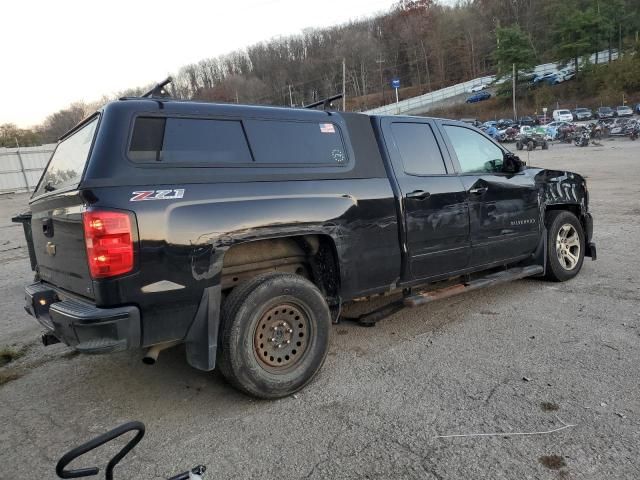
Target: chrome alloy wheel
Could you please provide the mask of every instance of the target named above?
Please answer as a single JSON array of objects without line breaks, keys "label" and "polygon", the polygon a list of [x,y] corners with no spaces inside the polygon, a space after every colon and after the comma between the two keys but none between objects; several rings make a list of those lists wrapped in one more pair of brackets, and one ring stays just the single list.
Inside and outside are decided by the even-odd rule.
[{"label": "chrome alloy wheel", "polygon": [[560,264],[565,270],[569,271],[574,269],[578,263],[580,258],[580,238],[578,233],[574,226],[567,223],[562,226],[559,230],[556,239],[556,253]]}]

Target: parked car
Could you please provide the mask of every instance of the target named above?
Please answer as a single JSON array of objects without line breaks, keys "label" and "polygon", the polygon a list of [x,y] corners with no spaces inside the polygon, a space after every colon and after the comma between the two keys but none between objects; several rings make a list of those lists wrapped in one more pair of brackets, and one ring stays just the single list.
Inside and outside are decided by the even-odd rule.
[{"label": "parked car", "polygon": [[480,92],[486,89],[490,85],[484,84],[479,84],[472,86],[468,93],[475,93]]},{"label": "parked car", "polygon": [[491,98],[491,94],[485,91],[481,91],[471,96],[466,99],[466,103],[475,103],[483,101],[488,99]]},{"label": "parked car", "polygon": [[615,110],[614,115],[617,117],[628,117],[633,116],[633,111],[631,107],[627,106],[617,106]]},{"label": "parked car", "polygon": [[576,73],[574,68],[570,67],[565,67],[558,72],[557,77],[562,81],[566,81],[570,80],[574,78]]},{"label": "parked car", "polygon": [[[401,295],[391,309],[419,306],[436,299],[519,278],[541,276],[557,281],[569,280],[580,272],[585,255],[596,259],[586,181],[581,175],[556,169],[527,168],[520,159],[471,126],[454,120],[179,101],[156,95],[160,84],[144,98],[126,98],[109,103],[62,137],[29,202],[29,211],[14,218],[23,225],[35,281],[25,291],[26,310],[44,327],[44,344],[60,341],[85,354],[145,348],[147,363],[154,363],[161,349],[183,343],[187,363],[206,372],[218,367],[233,387],[259,398],[277,398],[290,395],[310,382],[327,357],[332,322],[338,322],[344,306],[356,299],[388,293]],[[363,324],[371,324],[390,310],[388,306],[356,318]]]},{"label": "parked car", "polygon": [[591,120],[593,117],[593,111],[587,108],[576,108],[576,109],[572,111],[573,119],[574,121],[578,121]]},{"label": "parked car", "polygon": [[552,121],[554,119],[553,118],[547,115],[538,115],[536,118],[536,124],[541,125],[546,125]]},{"label": "parked car", "polygon": [[542,75],[538,75],[533,78],[532,83],[534,86],[538,86],[542,84],[553,85],[560,83],[564,80],[559,79],[558,72],[549,72]]},{"label": "parked car", "polygon": [[535,121],[533,117],[529,116],[524,116],[519,118],[518,123],[522,126],[533,126],[535,125]]},{"label": "parked car", "polygon": [[512,119],[502,118],[504,119],[499,119],[497,122],[497,127],[500,129],[504,129],[514,124],[514,122]]},{"label": "parked car", "polygon": [[615,114],[614,110],[609,107],[599,107],[596,112],[595,116],[599,119],[614,118]]},{"label": "parked car", "polygon": [[573,120],[573,116],[570,110],[564,109],[560,109],[558,110],[554,110],[552,116],[554,121],[559,121],[572,122]]}]

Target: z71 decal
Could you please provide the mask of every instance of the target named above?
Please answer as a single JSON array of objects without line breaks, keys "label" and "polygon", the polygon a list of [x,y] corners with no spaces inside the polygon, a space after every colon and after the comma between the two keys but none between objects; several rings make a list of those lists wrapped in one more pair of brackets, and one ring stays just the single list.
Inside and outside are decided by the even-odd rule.
[{"label": "z71 decal", "polygon": [[132,192],[131,202],[139,201],[152,200],[167,200],[178,199],[183,198],[185,189],[172,189],[167,190],[138,191]]}]

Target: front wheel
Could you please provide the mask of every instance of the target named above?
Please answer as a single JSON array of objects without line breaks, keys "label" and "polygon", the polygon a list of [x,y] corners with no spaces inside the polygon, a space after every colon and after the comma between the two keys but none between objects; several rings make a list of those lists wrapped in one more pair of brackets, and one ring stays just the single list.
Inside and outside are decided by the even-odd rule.
[{"label": "front wheel", "polygon": [[287,396],[304,387],[316,374],[324,362],[328,350],[331,321],[328,305],[318,288],[308,280],[298,275],[282,273],[266,273],[253,278],[235,288],[224,301],[222,311],[222,329],[218,355],[218,365],[225,378],[236,388],[255,397],[271,399]]},{"label": "front wheel", "polygon": [[546,275],[547,279],[560,282],[569,280],[578,274],[583,264],[585,248],[584,232],[579,220],[575,215],[567,211],[551,211],[548,215],[546,222],[548,234]]}]

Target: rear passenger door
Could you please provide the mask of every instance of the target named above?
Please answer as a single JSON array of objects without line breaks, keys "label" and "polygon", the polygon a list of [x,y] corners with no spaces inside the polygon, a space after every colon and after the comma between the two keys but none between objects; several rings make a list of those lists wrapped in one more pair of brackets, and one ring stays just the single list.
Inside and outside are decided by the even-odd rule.
[{"label": "rear passenger door", "polygon": [[466,268],[470,255],[469,216],[465,191],[461,181],[454,172],[442,140],[432,122],[426,119],[412,118],[401,119],[385,118],[382,125],[385,139],[400,196],[400,202],[403,212],[410,271],[408,280],[417,280],[444,275]]},{"label": "rear passenger door", "polygon": [[533,177],[522,172],[508,173],[503,170],[503,149],[474,129],[458,124],[448,124],[443,120],[442,125],[448,147],[468,196],[471,231],[471,267],[478,267],[497,262],[506,261],[532,253],[536,248],[540,239],[539,204],[538,194]]}]

